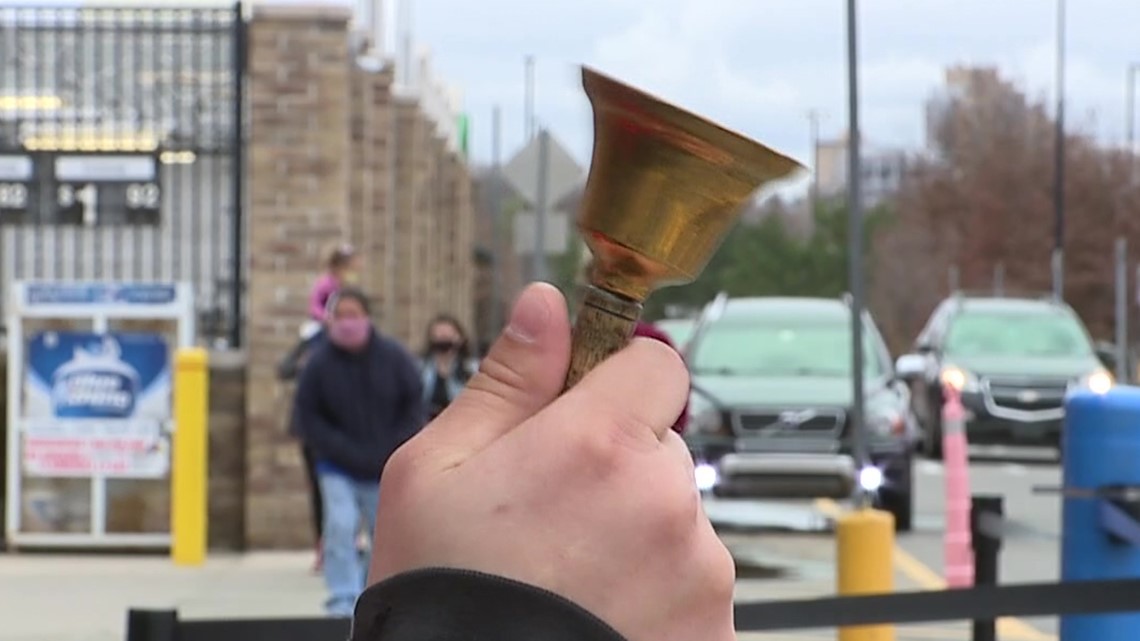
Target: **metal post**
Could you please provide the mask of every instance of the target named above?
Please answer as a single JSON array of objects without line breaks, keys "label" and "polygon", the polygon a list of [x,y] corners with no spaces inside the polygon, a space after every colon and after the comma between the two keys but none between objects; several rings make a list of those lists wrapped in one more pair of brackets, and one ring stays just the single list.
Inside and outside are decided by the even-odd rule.
[{"label": "metal post", "polygon": [[[974,554],[974,586],[997,586],[999,577],[999,554],[1001,546],[1001,520],[1004,512],[1002,496],[977,495],[972,498],[971,513],[971,538]],[[974,620],[972,641],[997,641],[995,619]]]},{"label": "metal post", "polygon": [[233,132],[231,154],[233,166],[230,171],[232,183],[231,187],[232,209],[230,236],[231,272],[230,293],[230,347],[236,349],[242,346],[244,280],[245,276],[244,263],[245,258],[244,245],[244,183],[246,175],[244,161],[244,126],[245,114],[244,91],[244,74],[247,67],[245,38],[246,28],[242,2],[238,1],[233,8],[233,32],[232,36],[233,58]]},{"label": "metal post", "polygon": [[813,175],[810,194],[810,212],[814,216],[819,207],[819,124],[819,115],[817,111],[812,108],[808,113],[812,151]]},{"label": "metal post", "polygon": [[948,275],[947,273],[949,292],[952,295],[959,291],[960,287],[960,279],[959,270],[957,265],[951,265],[948,269]]},{"label": "metal post", "polygon": [[997,297],[1004,297],[1004,284],[1005,270],[1003,262],[999,262],[995,265],[994,272],[994,295]]},{"label": "metal post", "polygon": [[1131,186],[1134,179],[1135,149],[1135,99],[1137,74],[1140,73],[1140,63],[1134,63],[1129,66],[1127,73],[1126,86],[1126,133],[1129,169],[1129,186]]},{"label": "metal post", "polygon": [[1116,280],[1115,295],[1116,302],[1115,317],[1115,337],[1117,354],[1116,361],[1115,374],[1117,381],[1124,382],[1128,380],[1128,349],[1127,345],[1128,305],[1127,260],[1127,240],[1124,236],[1116,240],[1115,262]]},{"label": "metal post", "polygon": [[524,87],[524,144],[530,142],[533,138],[535,134],[535,62],[533,54],[525,57],[524,66],[525,70]]},{"label": "metal post", "polygon": [[1056,100],[1057,108],[1055,127],[1054,162],[1054,212],[1055,216],[1054,247],[1052,263],[1054,298],[1062,301],[1064,293],[1064,213],[1065,177],[1064,90],[1065,22],[1065,0],[1057,0]]},{"label": "metal post", "polygon": [[[863,215],[861,197],[861,186],[860,139],[858,106],[857,35],[856,0],[847,0],[847,45],[849,136],[848,148],[849,264],[849,273],[851,296],[852,367],[853,402],[851,422],[855,458],[860,469],[868,463],[864,429],[864,360],[863,321],[862,317],[864,302],[862,265],[863,261]],[[861,506],[866,506],[871,498],[868,493],[860,488],[858,500]]]},{"label": "metal post", "polygon": [[173,610],[142,610],[130,609],[127,618],[126,641],[175,641],[178,637],[178,613]]},{"label": "metal post", "polygon": [[549,163],[549,132],[544,128],[539,133],[539,152],[536,195],[534,206],[535,220],[534,272],[533,277],[536,281],[548,281],[547,268],[547,258],[545,249],[548,181]]},{"label": "metal post", "polygon": [[502,226],[501,120],[500,108],[497,104],[493,109],[492,122],[492,158],[493,168],[490,187],[491,212],[492,222],[492,266],[491,325],[492,329],[491,336],[497,335],[504,325],[503,315],[502,276]]},{"label": "metal post", "polygon": [[415,86],[413,78],[412,29],[412,0],[400,0],[398,7],[399,15],[398,22],[401,33],[400,37],[402,51],[400,56],[402,63],[399,76],[402,76],[402,82],[397,83],[410,90]]}]

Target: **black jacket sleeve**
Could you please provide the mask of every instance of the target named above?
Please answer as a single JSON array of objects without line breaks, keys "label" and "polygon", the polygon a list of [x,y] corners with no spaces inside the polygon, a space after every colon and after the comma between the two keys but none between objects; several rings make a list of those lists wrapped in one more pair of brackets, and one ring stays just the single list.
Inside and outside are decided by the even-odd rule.
[{"label": "black jacket sleeve", "polygon": [[424,569],[398,575],[368,588],[357,600],[350,641],[626,641],[604,622],[571,601],[550,592],[505,578],[469,571],[446,569]]}]

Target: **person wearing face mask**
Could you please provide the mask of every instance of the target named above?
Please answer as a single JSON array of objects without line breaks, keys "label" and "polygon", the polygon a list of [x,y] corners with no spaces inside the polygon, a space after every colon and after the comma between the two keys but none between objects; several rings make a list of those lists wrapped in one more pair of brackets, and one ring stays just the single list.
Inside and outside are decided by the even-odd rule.
[{"label": "person wearing face mask", "polygon": [[[326,269],[314,284],[310,292],[308,310],[310,320],[301,328],[299,341],[283,358],[277,365],[278,379],[282,381],[294,381],[303,368],[307,358],[318,344],[326,338],[325,326],[330,298],[339,288],[356,282],[359,268],[359,258],[354,248],[347,243],[335,248],[326,260]],[[302,444],[302,453],[310,489],[310,498],[316,545],[316,557],[313,567],[314,571],[320,571],[323,563],[322,537],[323,508],[318,485],[312,452]],[[297,427],[292,420],[287,428],[291,435],[297,436]]]},{"label": "person wearing face mask", "polygon": [[442,313],[430,322],[428,326],[422,368],[423,396],[428,420],[432,420],[442,412],[460,392],[478,368],[471,357],[468,339],[465,331],[457,319]]},{"label": "person wearing face mask", "polygon": [[371,323],[367,298],[356,288],[342,288],[330,297],[326,322],[327,339],[316,346],[299,378],[295,395],[293,425],[304,446],[312,453],[323,509],[322,536],[323,573],[329,594],[326,609],[331,616],[348,617],[365,582],[369,559],[357,550],[357,535],[363,528],[372,539],[381,474],[389,457],[423,426],[422,382],[415,358],[394,340],[379,333]]}]

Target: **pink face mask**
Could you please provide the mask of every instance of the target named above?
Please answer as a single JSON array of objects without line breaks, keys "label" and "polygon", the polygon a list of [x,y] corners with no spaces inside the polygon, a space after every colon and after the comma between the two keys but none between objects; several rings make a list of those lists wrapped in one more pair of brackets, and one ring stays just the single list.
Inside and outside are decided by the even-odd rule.
[{"label": "pink face mask", "polygon": [[329,324],[329,339],[338,346],[350,350],[357,350],[366,344],[371,334],[371,324],[368,318],[364,317],[336,319]]}]

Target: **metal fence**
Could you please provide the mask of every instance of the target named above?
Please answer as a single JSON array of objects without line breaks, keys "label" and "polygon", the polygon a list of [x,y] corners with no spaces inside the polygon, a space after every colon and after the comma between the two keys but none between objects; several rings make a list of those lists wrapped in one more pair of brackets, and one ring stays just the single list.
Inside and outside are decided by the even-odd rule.
[{"label": "metal fence", "polygon": [[0,306],[6,301],[13,279],[185,281],[193,284],[202,338],[240,345],[243,260],[242,167],[244,24],[240,5],[182,8],[157,2],[155,7],[94,7],[6,6],[0,9]]}]

